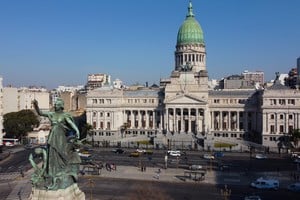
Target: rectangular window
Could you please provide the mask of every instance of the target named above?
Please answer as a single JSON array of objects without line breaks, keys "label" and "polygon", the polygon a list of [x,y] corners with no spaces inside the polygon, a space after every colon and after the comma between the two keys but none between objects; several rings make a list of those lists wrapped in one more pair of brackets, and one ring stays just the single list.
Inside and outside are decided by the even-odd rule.
[{"label": "rectangular window", "polygon": [[283,133],[284,131],[284,126],[282,125],[280,125],[279,130],[280,128],[280,133]]},{"label": "rectangular window", "polygon": [[291,125],[289,125],[289,131],[287,132],[292,133],[293,131],[293,126]]},{"label": "rectangular window", "polygon": [[214,103],[220,103],[220,100],[218,99],[214,99]]},{"label": "rectangular window", "polygon": [[270,128],[271,133],[275,133],[275,129],[274,125],[271,125]]}]

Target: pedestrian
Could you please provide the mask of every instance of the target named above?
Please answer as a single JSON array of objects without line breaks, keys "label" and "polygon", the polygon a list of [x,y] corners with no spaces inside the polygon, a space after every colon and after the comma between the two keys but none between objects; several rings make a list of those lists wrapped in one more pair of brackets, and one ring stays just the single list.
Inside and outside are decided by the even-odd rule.
[{"label": "pedestrian", "polygon": [[108,163],[106,163],[106,169],[107,171],[111,171],[111,165]]}]

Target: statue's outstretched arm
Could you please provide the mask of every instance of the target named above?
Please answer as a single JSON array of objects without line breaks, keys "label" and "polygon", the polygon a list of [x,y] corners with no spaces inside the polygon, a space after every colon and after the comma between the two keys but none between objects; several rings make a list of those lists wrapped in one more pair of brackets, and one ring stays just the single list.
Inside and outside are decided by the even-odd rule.
[{"label": "statue's outstretched arm", "polygon": [[38,104],[38,102],[35,98],[32,102],[33,106],[35,110],[38,114],[38,115],[47,117],[48,116],[48,112],[42,112],[39,107]]}]

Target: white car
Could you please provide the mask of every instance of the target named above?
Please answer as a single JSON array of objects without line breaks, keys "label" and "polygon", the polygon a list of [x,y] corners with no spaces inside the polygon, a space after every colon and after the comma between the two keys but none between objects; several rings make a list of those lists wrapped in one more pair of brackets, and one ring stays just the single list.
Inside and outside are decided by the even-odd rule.
[{"label": "white car", "polygon": [[10,142],[5,142],[5,144],[4,142],[5,146],[10,146],[8,147],[14,146],[14,144]]},{"label": "white car", "polygon": [[83,158],[90,158],[91,156],[91,154],[87,153],[85,153],[79,152],[78,155]]},{"label": "white car", "polygon": [[259,177],[261,178],[259,178],[255,181],[251,183],[251,187],[253,187],[259,189],[272,189],[277,190],[279,187],[279,181],[275,179],[270,179]]},{"label": "white car", "polygon": [[198,165],[194,164],[195,165],[190,165],[189,168],[191,170],[199,170],[203,169],[202,165]]},{"label": "white car", "polygon": [[141,153],[146,153],[146,150],[144,149],[136,149],[136,152]]},{"label": "white car", "polygon": [[256,154],[255,158],[258,159],[266,159],[268,157],[264,154]]},{"label": "white car", "polygon": [[169,150],[168,153],[170,156],[178,157],[181,156],[181,152],[178,150]]},{"label": "white car", "polygon": [[203,157],[205,159],[207,159],[212,160],[216,158],[212,155],[210,154],[209,154],[204,154]]}]

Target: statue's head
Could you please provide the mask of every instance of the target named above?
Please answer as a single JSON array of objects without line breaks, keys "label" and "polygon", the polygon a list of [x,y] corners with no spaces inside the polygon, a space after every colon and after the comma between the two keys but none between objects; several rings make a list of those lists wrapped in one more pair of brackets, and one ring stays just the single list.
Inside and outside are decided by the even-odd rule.
[{"label": "statue's head", "polygon": [[55,111],[64,110],[64,102],[61,98],[57,98],[56,103],[55,101],[54,107]]}]

